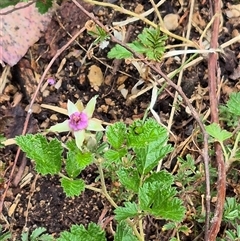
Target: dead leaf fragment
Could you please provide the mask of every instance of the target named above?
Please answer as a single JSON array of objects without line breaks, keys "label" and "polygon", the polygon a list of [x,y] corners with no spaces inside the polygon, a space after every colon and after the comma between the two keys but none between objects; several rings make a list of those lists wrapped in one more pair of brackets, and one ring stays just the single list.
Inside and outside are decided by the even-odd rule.
[{"label": "dead leaf fragment", "polygon": [[240,16],[240,4],[233,5],[232,6],[229,2],[227,6],[228,8],[229,9],[225,11],[226,14],[228,18],[236,18]]},{"label": "dead leaf fragment", "polygon": [[103,74],[101,70],[98,66],[94,65],[92,65],[89,70],[88,78],[91,86],[92,88],[101,86],[102,82],[103,84],[104,79]]}]

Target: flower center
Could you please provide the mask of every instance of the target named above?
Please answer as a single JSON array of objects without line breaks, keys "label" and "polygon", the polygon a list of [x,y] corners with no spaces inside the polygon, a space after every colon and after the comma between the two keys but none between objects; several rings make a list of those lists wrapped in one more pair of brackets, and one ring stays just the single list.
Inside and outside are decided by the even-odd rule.
[{"label": "flower center", "polygon": [[70,115],[69,126],[73,131],[76,131],[86,129],[88,125],[88,118],[86,114],[82,112],[76,112]]}]

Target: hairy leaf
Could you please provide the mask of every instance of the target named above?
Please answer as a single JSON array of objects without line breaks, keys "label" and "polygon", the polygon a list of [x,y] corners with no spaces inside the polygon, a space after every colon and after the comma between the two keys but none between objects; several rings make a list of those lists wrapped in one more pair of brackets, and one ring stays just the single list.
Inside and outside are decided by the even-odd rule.
[{"label": "hairy leaf", "polygon": [[29,158],[35,160],[36,164],[36,171],[44,175],[49,174],[56,174],[60,172],[61,168],[61,157],[63,150],[63,149],[60,142],[56,139],[54,139],[49,142],[48,142],[46,137],[42,135],[38,134],[34,135],[30,134],[25,135],[27,136],[20,136],[16,137],[16,142],[18,146],[24,151]]},{"label": "hairy leaf", "polygon": [[132,218],[137,216],[138,214],[138,210],[137,205],[136,203],[126,202],[123,204],[126,206],[122,207],[117,207],[114,211],[115,215],[116,214],[115,218],[117,221],[121,221],[126,219],[128,218]]},{"label": "hairy leaf", "polygon": [[79,196],[84,190],[85,189],[85,185],[84,181],[80,179],[76,180],[70,180],[66,178],[62,178],[60,179],[61,183],[61,187],[62,186],[65,193],[66,193],[67,197]]},{"label": "hairy leaf", "polygon": [[138,241],[138,239],[133,234],[132,228],[130,227],[129,226],[126,222],[123,221],[121,222],[117,225],[117,229],[115,234],[114,237],[114,241]]},{"label": "hairy leaf", "polygon": [[227,103],[227,107],[229,108],[229,111],[235,115],[236,115],[240,116],[240,92],[236,92],[238,93],[232,93],[230,94],[230,98]]},{"label": "hairy leaf", "polygon": [[217,123],[213,123],[211,124],[207,126],[206,125],[206,130],[208,134],[215,138],[217,141],[222,142],[225,140],[226,140],[232,136],[232,133],[225,130],[222,130],[218,124]]},{"label": "hairy leaf", "polygon": [[68,173],[69,177],[74,178],[78,176],[82,170],[86,168],[88,165],[92,163],[93,159],[93,157],[91,153],[89,152],[84,153],[76,146],[75,141],[70,141],[66,144],[69,149],[68,153],[67,154],[66,167],[67,175]]},{"label": "hairy leaf", "polygon": [[107,139],[111,146],[116,149],[119,149],[124,142],[124,141],[126,138],[126,125],[122,122],[118,122],[112,125],[107,127],[106,132]]},{"label": "hairy leaf", "polygon": [[96,224],[91,222],[88,226],[87,230],[82,224],[80,225],[72,225],[70,231],[71,232],[66,231],[62,232],[57,240],[58,241],[101,241],[106,241],[106,239],[104,230],[102,230],[100,226]]}]

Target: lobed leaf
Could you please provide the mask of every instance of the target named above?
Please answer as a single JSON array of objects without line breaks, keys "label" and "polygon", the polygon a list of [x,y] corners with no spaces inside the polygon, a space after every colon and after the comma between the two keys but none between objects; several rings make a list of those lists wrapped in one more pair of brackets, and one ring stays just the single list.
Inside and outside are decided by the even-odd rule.
[{"label": "lobed leaf", "polygon": [[132,228],[125,222],[123,221],[121,222],[117,225],[117,229],[115,234],[114,237],[114,241],[138,241],[138,239],[133,234]]},{"label": "lobed leaf", "polygon": [[126,219],[129,218],[133,218],[137,216],[138,215],[138,211],[137,204],[133,202],[134,203],[130,202],[126,202],[124,203],[125,207],[118,207],[114,210],[115,216],[116,214],[115,218],[117,221],[121,221]]},{"label": "lobed leaf", "polygon": [[36,166],[36,171],[44,175],[49,174],[57,174],[60,172],[61,168],[61,157],[63,150],[63,149],[60,142],[56,139],[54,139],[49,142],[48,142],[46,137],[42,135],[38,134],[34,135],[30,134],[28,134],[24,136],[19,136],[15,138],[16,140],[17,145],[25,152],[27,157],[31,159],[35,160]]},{"label": "lobed leaf", "polygon": [[232,93],[230,94],[230,98],[227,103],[227,108],[228,106],[229,111],[235,115],[236,115],[240,116],[240,92],[236,92],[238,93]]},{"label": "lobed leaf", "polygon": [[112,59],[114,58],[118,59],[122,59],[131,58],[133,56],[132,53],[125,48],[118,44],[110,50],[107,55],[108,58]]},{"label": "lobed leaf", "polygon": [[173,221],[178,222],[182,221],[184,217],[185,211],[185,209],[183,205],[181,200],[179,198],[175,197],[176,193],[176,189],[168,185],[163,185],[163,183],[154,182],[152,183],[144,183],[142,187],[139,190],[139,196],[140,208],[144,211],[158,218],[164,218],[164,219]]},{"label": "lobed leaf", "polygon": [[61,181],[61,185],[63,188],[64,192],[65,192],[67,197],[79,196],[84,190],[85,189],[85,185],[84,181],[80,179],[76,180],[70,180],[66,178],[61,178],[60,181]]},{"label": "lobed leaf", "polygon": [[136,193],[138,193],[138,191],[140,184],[140,178],[139,174],[137,170],[131,167],[129,168],[124,168],[122,167],[121,169],[117,171],[117,174],[120,181],[123,186],[127,189],[134,191]]},{"label": "lobed leaf", "polygon": [[88,226],[87,230],[82,224],[80,225],[72,225],[70,231],[71,232],[66,231],[62,232],[57,240],[58,241],[101,241],[107,241],[104,230],[98,225],[94,223],[91,222]]},{"label": "lobed leaf", "polygon": [[167,129],[163,127],[158,124],[154,119],[150,118],[144,122],[141,120],[136,121],[132,124],[129,127],[129,132],[127,136],[127,143],[129,147],[134,148],[139,148],[143,147],[145,148],[151,142],[157,141],[160,149],[161,148],[166,144],[168,138]]},{"label": "lobed leaf", "polygon": [[118,122],[112,125],[107,127],[106,132],[107,139],[110,144],[113,148],[118,149],[121,147],[125,140],[126,136],[126,125],[122,122]]},{"label": "lobed leaf", "polygon": [[86,152],[84,153],[76,146],[75,141],[70,141],[66,144],[69,149],[69,150],[67,154],[66,167],[67,175],[68,173],[69,177],[74,178],[78,176],[82,170],[86,168],[89,164],[91,164],[93,160],[93,156],[90,152]]},{"label": "lobed leaf", "polygon": [[206,125],[206,130],[208,134],[215,138],[217,141],[222,142],[225,140],[229,139],[232,135],[232,133],[225,130],[222,130],[218,124],[217,123],[213,123],[211,124],[207,126]]}]

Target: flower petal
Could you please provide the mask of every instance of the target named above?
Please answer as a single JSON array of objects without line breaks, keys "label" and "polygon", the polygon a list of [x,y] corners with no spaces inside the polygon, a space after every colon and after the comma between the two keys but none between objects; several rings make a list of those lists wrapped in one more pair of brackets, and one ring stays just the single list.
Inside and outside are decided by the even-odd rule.
[{"label": "flower petal", "polygon": [[92,131],[104,131],[104,129],[102,125],[100,124],[103,123],[99,120],[95,118],[93,118],[89,120],[87,130]]},{"label": "flower petal", "polygon": [[69,116],[74,113],[76,112],[80,112],[79,111],[77,107],[74,103],[69,100],[68,99],[67,108],[68,112],[68,116]]},{"label": "flower petal", "polygon": [[49,131],[56,132],[63,132],[70,131],[69,122],[69,120],[67,120],[61,123],[59,123],[55,125],[50,127]]},{"label": "flower petal", "polygon": [[86,113],[89,118],[91,118],[95,108],[96,102],[96,100],[98,96],[93,97],[87,104],[86,107],[83,111],[85,113]]},{"label": "flower petal", "polygon": [[84,110],[84,106],[81,100],[78,100],[75,104],[75,105],[80,113],[81,112]]},{"label": "flower petal", "polygon": [[74,133],[76,144],[79,149],[81,149],[83,142],[85,138],[85,131],[83,130],[79,130],[81,131],[75,131]]}]

